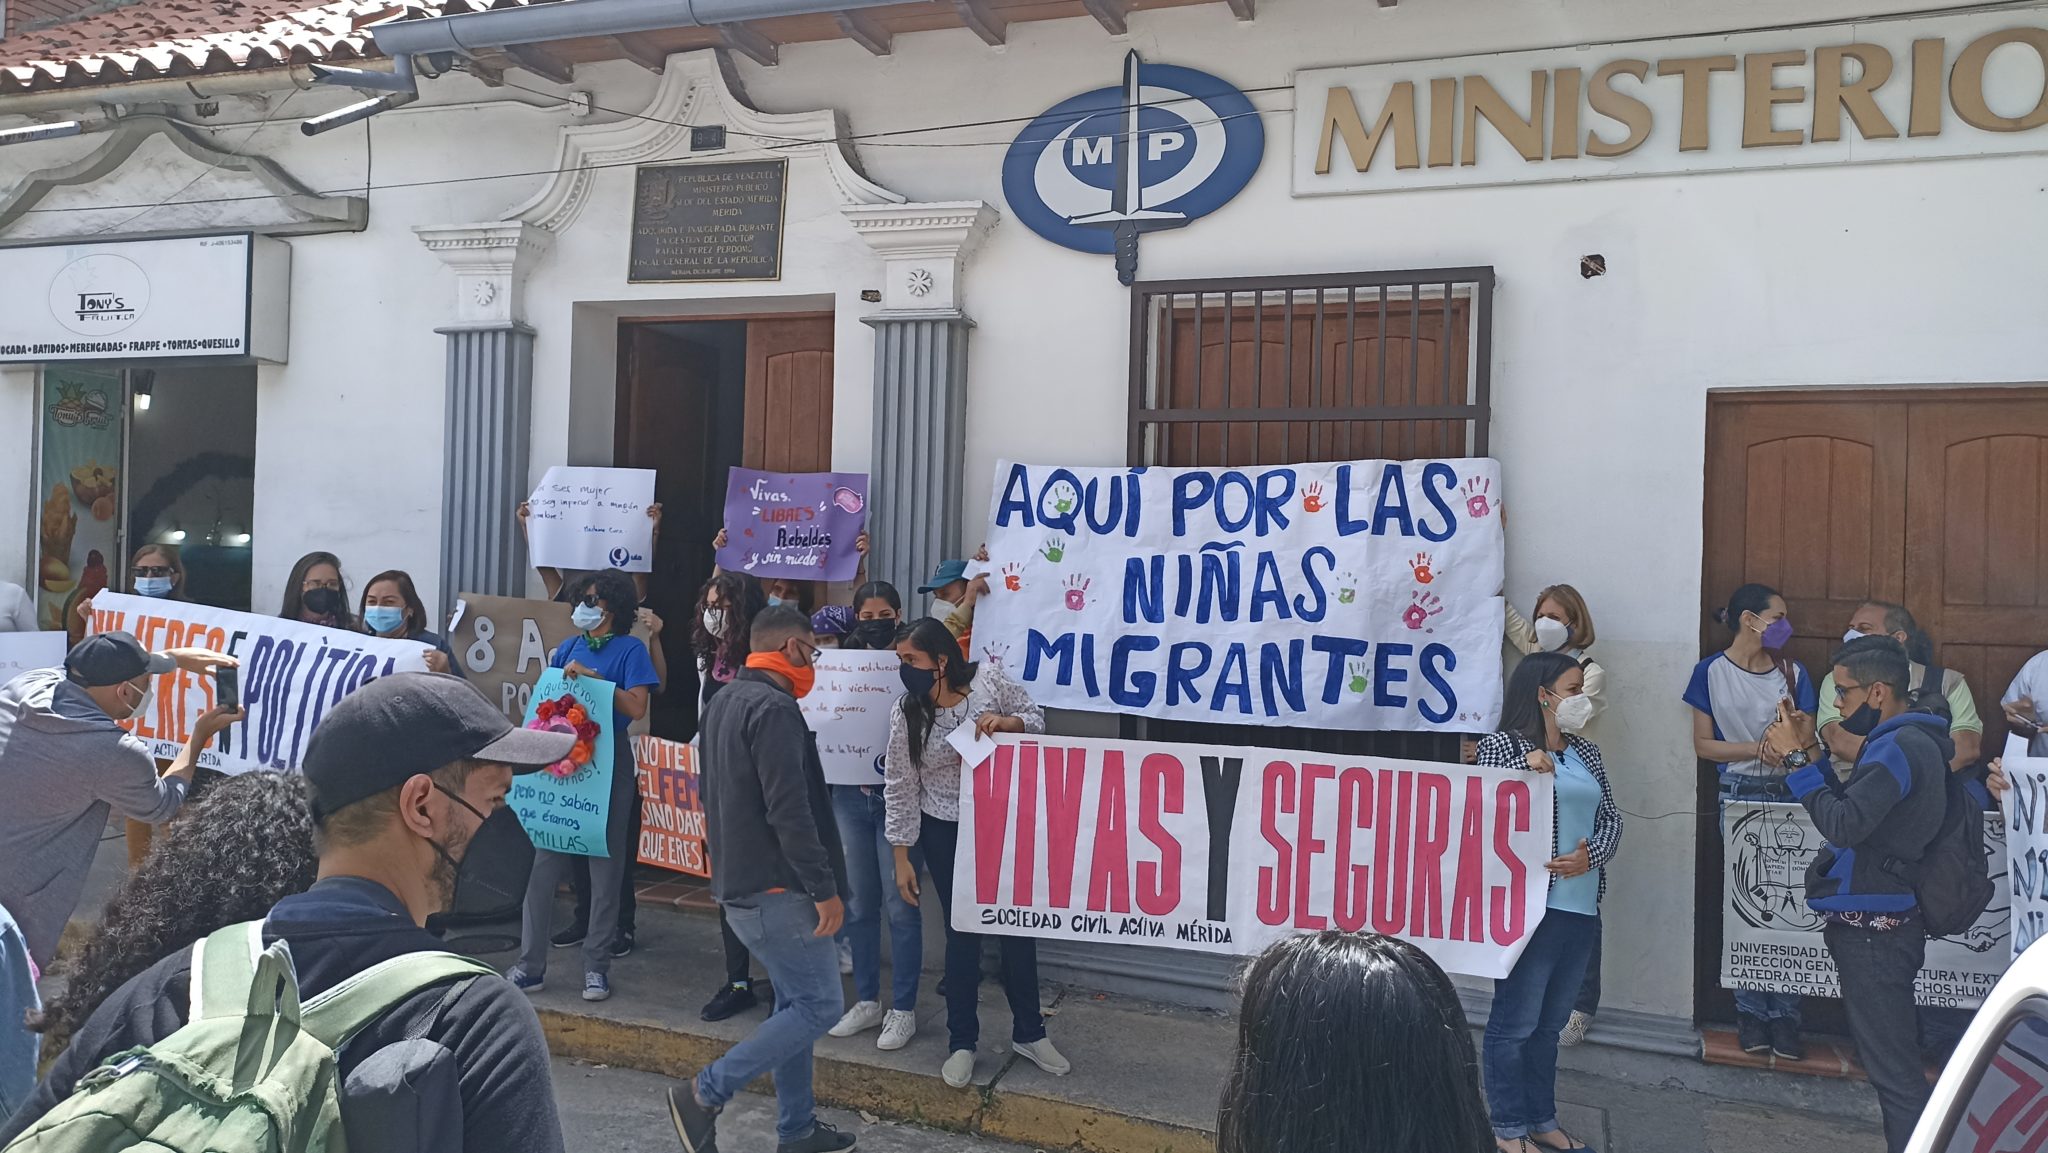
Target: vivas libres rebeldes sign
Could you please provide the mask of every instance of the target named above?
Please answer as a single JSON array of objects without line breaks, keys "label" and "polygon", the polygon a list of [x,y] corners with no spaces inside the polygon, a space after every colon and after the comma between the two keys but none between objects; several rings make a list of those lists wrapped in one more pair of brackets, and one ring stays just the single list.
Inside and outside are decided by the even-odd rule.
[{"label": "vivas libres rebeldes sign", "polygon": [[778,159],[730,164],[681,164],[638,167],[629,253],[629,282],[779,280],[785,196],[786,161]]}]

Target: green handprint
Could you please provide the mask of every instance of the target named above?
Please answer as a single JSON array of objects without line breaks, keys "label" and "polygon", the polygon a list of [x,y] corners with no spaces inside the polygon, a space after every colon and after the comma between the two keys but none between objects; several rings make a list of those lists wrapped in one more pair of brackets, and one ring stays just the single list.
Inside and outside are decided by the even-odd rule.
[{"label": "green handprint", "polygon": [[1064,542],[1060,537],[1049,538],[1041,550],[1041,554],[1050,562],[1059,564],[1064,554]]},{"label": "green handprint", "polygon": [[1061,496],[1055,500],[1055,509],[1057,514],[1064,515],[1070,513],[1074,507],[1074,502],[1072,498],[1067,496]]},{"label": "green handprint", "polygon": [[1362,695],[1367,691],[1368,686],[1367,665],[1360,661],[1355,661],[1348,664],[1349,678],[1347,684],[1349,691],[1355,694]]},{"label": "green handprint", "polygon": [[1355,575],[1348,573],[1344,573],[1339,577],[1340,583],[1337,600],[1341,604],[1350,604],[1354,602],[1356,593],[1354,585],[1356,580]]}]

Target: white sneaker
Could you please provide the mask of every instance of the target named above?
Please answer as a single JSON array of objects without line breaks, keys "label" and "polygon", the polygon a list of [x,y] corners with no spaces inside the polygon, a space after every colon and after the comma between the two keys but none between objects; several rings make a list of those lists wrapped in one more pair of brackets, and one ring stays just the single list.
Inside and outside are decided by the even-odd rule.
[{"label": "white sneaker", "polygon": [[963,1088],[968,1086],[972,1079],[975,1055],[974,1050],[956,1050],[950,1054],[942,1067],[942,1078],[948,1086],[955,1088]]},{"label": "white sneaker", "polygon": [[829,1030],[829,1035],[835,1037],[850,1037],[875,1027],[883,1022],[885,1012],[877,1001],[860,1001],[848,1010],[836,1025]]},{"label": "white sneaker", "polygon": [[1567,1024],[1560,1032],[1559,1043],[1561,1047],[1577,1046],[1583,1042],[1592,1019],[1588,1014],[1575,1010],[1571,1014]]},{"label": "white sneaker", "polygon": [[887,1010],[877,1046],[881,1050],[890,1051],[901,1049],[910,1041],[917,1031],[916,1017],[912,1011]]},{"label": "white sneaker", "polygon": [[844,941],[836,942],[839,971],[841,975],[851,975],[853,971],[853,958],[850,944]]},{"label": "white sneaker", "polygon": [[1071,1064],[1054,1046],[1048,1037],[1029,1044],[1012,1042],[1013,1051],[1031,1061],[1044,1071],[1055,1076],[1064,1076],[1071,1072]]}]

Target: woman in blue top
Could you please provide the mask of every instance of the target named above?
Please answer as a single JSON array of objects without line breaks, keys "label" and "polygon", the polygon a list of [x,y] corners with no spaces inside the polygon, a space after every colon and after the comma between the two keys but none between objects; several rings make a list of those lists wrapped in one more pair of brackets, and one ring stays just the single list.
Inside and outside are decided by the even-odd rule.
[{"label": "woman in blue top", "polygon": [[[1779,714],[1780,703],[1789,699],[1797,710],[1813,716],[1818,710],[1817,691],[1804,668],[1780,652],[1794,635],[1785,601],[1772,587],[1752,583],[1739,587],[1716,618],[1734,633],[1726,649],[1698,662],[1682,699],[1694,709],[1694,748],[1699,759],[1716,764],[1723,826],[1729,801],[1794,802],[1784,782],[1787,768],[1761,738]],[[1801,1061],[1805,1054],[1801,1040],[1799,995],[1738,990],[1735,994],[1738,1016],[1738,1040],[1745,1053],[1774,1052],[1779,1059]]]},{"label": "woman in blue top", "polygon": [[1533,1149],[1576,1150],[1588,1148],[1561,1129],[1556,1118],[1555,1087],[1559,1033],[1570,1017],[1592,949],[1607,865],[1618,851],[1622,825],[1597,747],[1577,734],[1592,717],[1592,702],[1585,694],[1581,664],[1560,652],[1540,652],[1524,657],[1507,682],[1501,729],[1478,745],[1478,765],[1555,774],[1555,817],[1547,912],[1508,975],[1498,981],[1483,1044],[1484,1085],[1496,1143],[1504,1153],[1530,1153]]},{"label": "woman in blue top", "polygon": [[[592,906],[582,948],[584,964],[583,999],[602,1002],[612,994],[608,977],[623,877],[638,855],[628,831],[630,815],[638,800],[629,724],[647,712],[650,690],[660,682],[647,646],[628,633],[639,609],[633,579],[619,570],[605,570],[575,579],[571,586],[572,624],[580,631],[553,652],[549,664],[572,678],[589,677],[613,683],[611,784],[606,857],[590,857]],[[506,975],[521,989],[532,993],[543,987],[555,893],[573,864],[571,856],[537,848],[523,908],[520,962]]]}]

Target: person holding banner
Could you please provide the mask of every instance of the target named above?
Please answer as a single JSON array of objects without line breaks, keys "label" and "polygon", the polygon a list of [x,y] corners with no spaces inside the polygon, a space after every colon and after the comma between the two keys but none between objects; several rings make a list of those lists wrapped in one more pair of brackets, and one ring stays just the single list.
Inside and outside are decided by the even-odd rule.
[{"label": "person holding banner", "polygon": [[[1716,763],[1724,824],[1726,804],[1731,801],[1791,802],[1793,798],[1785,785],[1783,759],[1761,739],[1778,716],[1780,702],[1790,700],[1796,710],[1811,717],[1818,712],[1817,692],[1805,668],[1780,652],[1794,635],[1784,598],[1768,586],[1752,583],[1739,587],[1715,617],[1734,634],[1726,649],[1698,662],[1682,699],[1695,710],[1693,743],[1698,759]],[[1801,1010],[1798,994],[1737,990],[1738,1041],[1745,1053],[1773,1052],[1779,1060],[1802,1061],[1806,1053],[1800,1037]]]},{"label": "person holding banner", "polygon": [[452,673],[466,678],[445,639],[425,627],[430,618],[409,574],[401,570],[387,570],[376,575],[364,586],[359,609],[364,631],[380,637],[411,640],[430,646],[425,658],[428,671]]},{"label": "person holding banner", "polygon": [[357,622],[352,618],[346,600],[346,585],[338,558],[330,552],[314,551],[303,556],[295,564],[287,580],[282,606],[278,615],[282,618],[347,631],[358,631]]},{"label": "person holding banner", "polygon": [[[587,676],[614,685],[611,718],[613,759],[605,857],[590,857],[591,907],[582,949],[584,966],[583,999],[601,1002],[612,995],[608,975],[619,917],[619,898],[625,874],[637,857],[637,846],[627,837],[630,811],[639,805],[631,741],[624,738],[632,722],[647,713],[650,690],[659,681],[646,645],[628,632],[639,608],[632,580],[620,570],[606,570],[583,577],[569,587],[575,604],[570,620],[580,632],[558,646],[548,663],[571,678]],[[507,976],[523,991],[538,992],[543,986],[556,890],[570,869],[570,856],[537,847],[523,908],[520,959]]]},{"label": "person holding banner", "polygon": [[[535,565],[535,573],[541,577],[546,598],[550,600],[562,600],[566,591],[591,573],[566,572],[553,566]],[[522,500],[515,506],[515,516],[519,523],[523,536],[530,541],[530,502]],[[653,543],[658,547],[663,506],[659,502],[648,505],[646,515],[653,522],[651,530]],[[637,600],[645,600],[648,594],[648,572],[630,573]]]},{"label": "person holding banner", "polygon": [[[690,639],[697,658],[700,688],[699,709],[700,726],[714,696],[733,679],[749,658],[752,622],[768,604],[762,584],[748,574],[715,570],[698,597]],[[699,1012],[703,1020],[717,1022],[758,1006],[758,998],[753,989],[750,952],[733,932],[722,907],[718,910],[727,980]]]},{"label": "person holding banner", "polygon": [[1559,1035],[1573,1008],[1591,951],[1606,886],[1605,867],[1618,852],[1623,824],[1610,790],[1598,748],[1580,735],[1594,708],[1583,692],[1584,674],[1577,661],[1559,652],[1529,654],[1512,672],[1505,690],[1501,730],[1481,741],[1477,761],[1480,766],[1548,773],[1554,776],[1556,804],[1546,911],[1508,976],[1497,981],[1484,1039],[1485,1087],[1496,1143],[1504,1153],[1529,1153],[1531,1146],[1562,1151],[1588,1148],[1561,1129],[1556,1117],[1555,1086]]},{"label": "person holding banner", "polygon": [[[896,646],[906,693],[892,714],[885,774],[886,836],[894,848],[895,882],[904,902],[917,906],[921,893],[911,849],[921,849],[945,915],[945,978],[950,1053],[941,1070],[947,1085],[962,1089],[972,1081],[979,1031],[977,1006],[982,935],[956,930],[951,917],[955,887],[955,859],[960,833],[959,797],[965,765],[951,738],[963,727],[984,737],[997,733],[1044,733],[1044,711],[994,663],[966,661],[952,632],[935,618],[923,618],[903,628]],[[1073,1067],[1047,1037],[1040,1009],[1035,937],[1004,935],[997,937],[1002,959],[1002,983],[1013,1014],[1012,1049],[1052,1075],[1066,1075]]]},{"label": "person holding banner", "polygon": [[5,780],[9,799],[0,809],[0,903],[20,922],[38,966],[49,967],[65,925],[75,910],[110,810],[153,825],[167,821],[182,806],[202,752],[217,734],[245,716],[240,709],[214,708],[197,717],[186,743],[167,771],[160,774],[147,746],[118,723],[149,710],[159,675],[176,671],[209,675],[219,666],[240,664],[227,654],[189,648],[150,653],[128,632],[108,632],[89,637],[71,650],[62,669],[32,670],[0,687],[0,780]]}]

